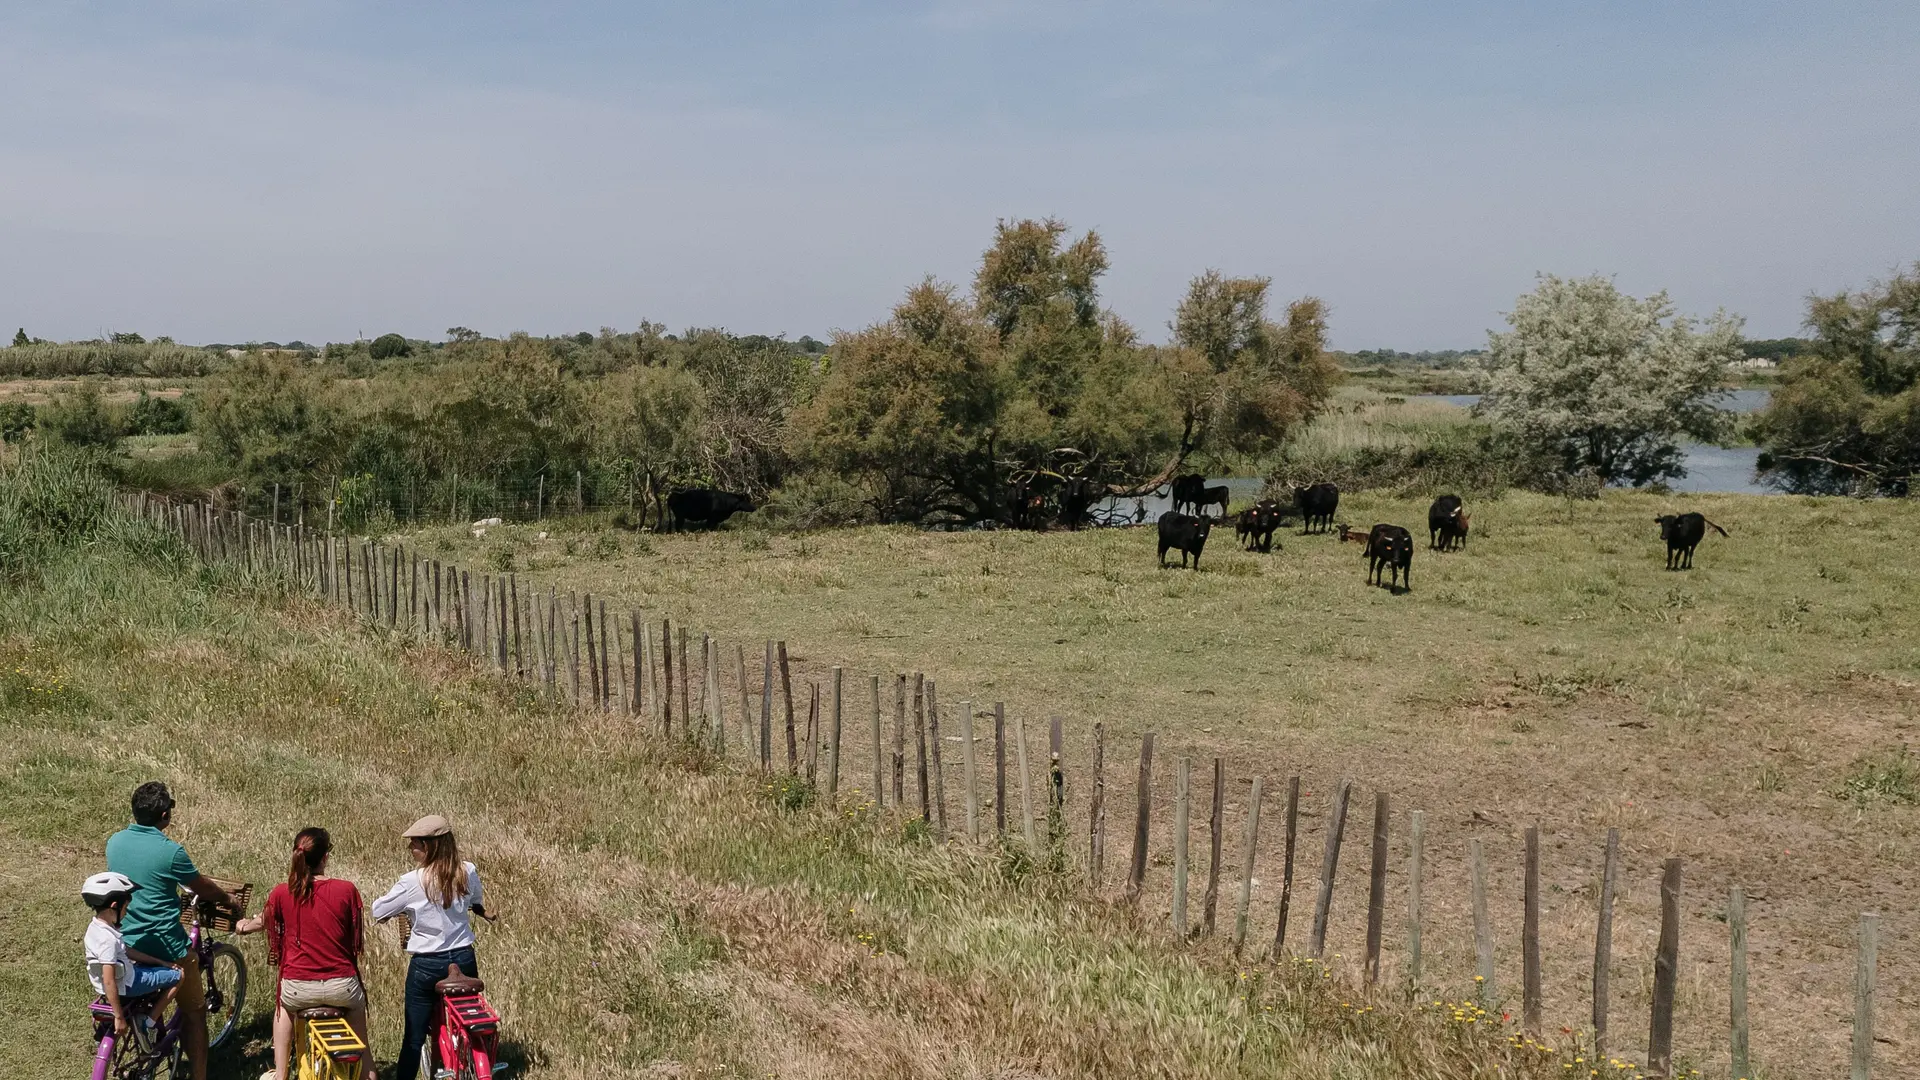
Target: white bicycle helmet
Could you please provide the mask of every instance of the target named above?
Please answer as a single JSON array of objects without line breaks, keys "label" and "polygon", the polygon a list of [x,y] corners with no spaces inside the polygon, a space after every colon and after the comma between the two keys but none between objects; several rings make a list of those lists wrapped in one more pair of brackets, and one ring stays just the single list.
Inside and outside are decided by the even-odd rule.
[{"label": "white bicycle helmet", "polygon": [[137,885],[125,875],[116,872],[108,871],[90,876],[82,885],[81,897],[91,903],[96,904],[108,902],[117,896],[126,896],[136,889]]}]

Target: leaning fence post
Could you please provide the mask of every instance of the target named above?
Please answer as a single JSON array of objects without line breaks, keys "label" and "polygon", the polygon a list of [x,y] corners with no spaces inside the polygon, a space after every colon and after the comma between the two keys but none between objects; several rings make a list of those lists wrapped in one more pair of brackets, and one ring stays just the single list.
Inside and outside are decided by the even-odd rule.
[{"label": "leaning fence post", "polygon": [[1310,948],[1312,956],[1317,959],[1323,955],[1333,895],[1334,883],[1350,792],[1350,783],[1343,778],[1338,783],[1333,799],[1327,834],[1320,881],[1313,921]]},{"label": "leaning fence post", "polygon": [[1128,900],[1137,902],[1141,893],[1146,870],[1151,810],[1151,766],[1154,735],[1150,732],[1143,734],[1139,767],[1138,796],[1131,865],[1129,871]]},{"label": "leaning fence post", "polygon": [[1383,791],[1376,791],[1372,839],[1365,958],[1365,980],[1369,985],[1377,984],[1380,974],[1386,895],[1389,825],[1389,796]]},{"label": "leaning fence post", "polygon": [[913,716],[915,732],[917,788],[922,820],[931,827],[933,819],[929,779],[925,689],[924,673],[915,672],[913,686]]},{"label": "leaning fence post", "polygon": [[1874,1019],[1877,991],[1877,934],[1879,917],[1877,913],[1868,912],[1861,915],[1858,930],[1858,952],[1854,988],[1854,1008],[1850,1080],[1871,1080],[1874,1051]]},{"label": "leaning fence post", "polygon": [[1610,978],[1613,904],[1620,832],[1617,828],[1610,828],[1607,833],[1600,890],[1593,971],[1593,1021],[1596,1056],[1606,1058],[1610,1007]]},{"label": "leaning fence post", "polygon": [[897,672],[895,680],[895,716],[892,761],[892,786],[893,804],[897,810],[905,807],[905,756],[907,713],[907,675]]},{"label": "leaning fence post", "polygon": [[1187,897],[1189,867],[1190,793],[1191,757],[1182,756],[1177,760],[1174,781],[1173,884],[1171,911],[1172,926],[1177,939],[1184,940],[1188,934]]},{"label": "leaning fence post", "polygon": [[1089,877],[1091,887],[1098,891],[1104,883],[1105,798],[1104,787],[1104,724],[1097,722],[1094,726],[1089,851]]},{"label": "leaning fence post", "polygon": [[1297,836],[1300,777],[1296,774],[1289,778],[1287,805],[1286,809],[1282,882],[1272,954],[1272,959],[1278,961],[1284,955],[1285,941],[1294,881],[1295,852]]},{"label": "leaning fence post", "polygon": [[833,800],[837,795],[839,775],[843,712],[843,685],[844,669],[836,665],[832,670],[831,695],[831,717],[828,735],[828,766],[827,789],[829,800]]},{"label": "leaning fence post", "polygon": [[1661,926],[1655,960],[1648,1052],[1648,1071],[1651,1076],[1670,1077],[1672,1065],[1672,1022],[1677,985],[1680,920],[1679,906],[1682,880],[1682,861],[1678,858],[1668,858],[1665,863],[1660,890],[1661,908]]},{"label": "leaning fence post", "polygon": [[1217,911],[1221,864],[1223,856],[1225,773],[1223,757],[1216,756],[1213,761],[1213,778],[1211,792],[1211,810],[1209,822],[1210,857],[1207,882],[1203,900],[1202,933],[1207,936],[1214,935],[1217,925]]},{"label": "leaning fence post", "polygon": [[1747,1000],[1748,982],[1747,927],[1744,889],[1736,884],[1730,890],[1727,916],[1730,938],[1730,1075],[1735,1080],[1743,1080],[1750,1075],[1749,1056],[1749,1034]]},{"label": "leaning fence post", "polygon": [[774,641],[768,640],[765,645],[763,664],[763,681],[760,718],[760,762],[762,770],[770,772],[772,768],[772,723],[773,675],[775,662]]},{"label": "leaning fence post", "polygon": [[742,722],[741,736],[743,752],[750,766],[756,759],[758,753],[754,721],[751,705],[748,670],[744,658],[744,645],[736,643],[736,680],[739,703],[739,710]]},{"label": "leaning fence post", "polygon": [[796,732],[788,652],[785,641],[776,641],[776,653],[778,661],[785,720],[785,732],[789,775],[796,774],[798,767]]},{"label": "leaning fence post", "polygon": [[1256,857],[1263,781],[1257,774],[1253,779],[1249,800],[1248,816],[1243,837],[1243,859],[1240,888],[1236,912],[1234,936],[1234,952],[1237,957],[1242,951],[1247,934],[1253,877]]}]

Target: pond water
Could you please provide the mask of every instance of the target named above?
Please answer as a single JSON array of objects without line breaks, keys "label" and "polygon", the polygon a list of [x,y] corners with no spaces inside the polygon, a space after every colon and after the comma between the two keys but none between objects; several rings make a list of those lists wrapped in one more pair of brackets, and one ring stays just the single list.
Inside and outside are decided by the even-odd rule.
[{"label": "pond water", "polygon": [[[1777,492],[1753,481],[1759,452],[1755,447],[1723,447],[1691,442],[1682,444],[1687,475],[1668,484],[1676,492],[1766,494]],[[1151,495],[1140,499],[1120,500],[1110,499],[1094,508],[1096,518],[1115,524],[1136,518],[1150,523],[1172,507],[1169,495]],[[1764,407],[1771,398],[1768,390],[1743,389],[1725,391],[1723,407],[1737,413],[1751,413]],[[1228,485],[1232,502],[1239,504],[1255,499],[1263,486],[1263,479],[1248,477],[1208,478],[1208,485]],[[1480,394],[1459,395],[1418,395],[1407,398],[1411,401],[1439,402],[1469,409],[1480,402]]]},{"label": "pond water", "polygon": [[[1686,476],[1668,482],[1673,490],[1683,492],[1716,493],[1773,494],[1774,490],[1754,482],[1759,450],[1754,447],[1719,447],[1708,444],[1688,442],[1682,444]],[[1765,407],[1770,399],[1770,391],[1762,389],[1727,390],[1722,396],[1722,407],[1736,413],[1751,413]],[[1463,395],[1421,395],[1409,397],[1410,401],[1440,402],[1470,409],[1479,403],[1481,395]]]}]

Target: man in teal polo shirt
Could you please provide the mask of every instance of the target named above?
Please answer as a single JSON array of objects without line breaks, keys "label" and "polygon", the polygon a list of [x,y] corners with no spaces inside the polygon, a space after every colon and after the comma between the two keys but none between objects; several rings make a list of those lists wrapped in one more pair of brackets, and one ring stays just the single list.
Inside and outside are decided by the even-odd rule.
[{"label": "man in teal polo shirt", "polygon": [[182,846],[165,836],[174,803],[164,782],[144,783],[132,793],[133,823],[106,841],[107,869],[127,876],[137,886],[122,918],[121,929],[127,947],[179,965],[183,972],[178,999],[184,1045],[189,1061],[192,1080],[206,1080],[208,1037],[203,984],[196,957],[190,953],[187,932],[181,921],[182,907],[178,889],[185,886],[202,899],[219,904],[231,903],[227,893],[197,869]]}]

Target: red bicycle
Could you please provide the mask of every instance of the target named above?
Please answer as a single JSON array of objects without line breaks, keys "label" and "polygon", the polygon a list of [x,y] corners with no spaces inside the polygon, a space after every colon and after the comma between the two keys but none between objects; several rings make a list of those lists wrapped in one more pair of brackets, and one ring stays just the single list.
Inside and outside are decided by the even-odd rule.
[{"label": "red bicycle", "polygon": [[497,1038],[500,1018],[484,997],[484,983],[479,979],[466,976],[458,965],[452,965],[446,978],[435,984],[441,1003],[422,1049],[421,1075],[436,1080],[488,1080],[507,1069],[509,1064],[497,1060]]},{"label": "red bicycle", "polygon": [[[441,1004],[431,1019],[427,1037],[421,1047],[420,1077],[424,1080],[488,1080],[510,1068],[508,1063],[497,1060],[497,1043],[500,1018],[484,997],[484,981],[466,975],[458,965],[450,965],[447,976],[434,985]],[[403,946],[412,934],[412,919],[404,914],[396,917]],[[474,911],[489,922],[494,918],[476,905]]]}]

